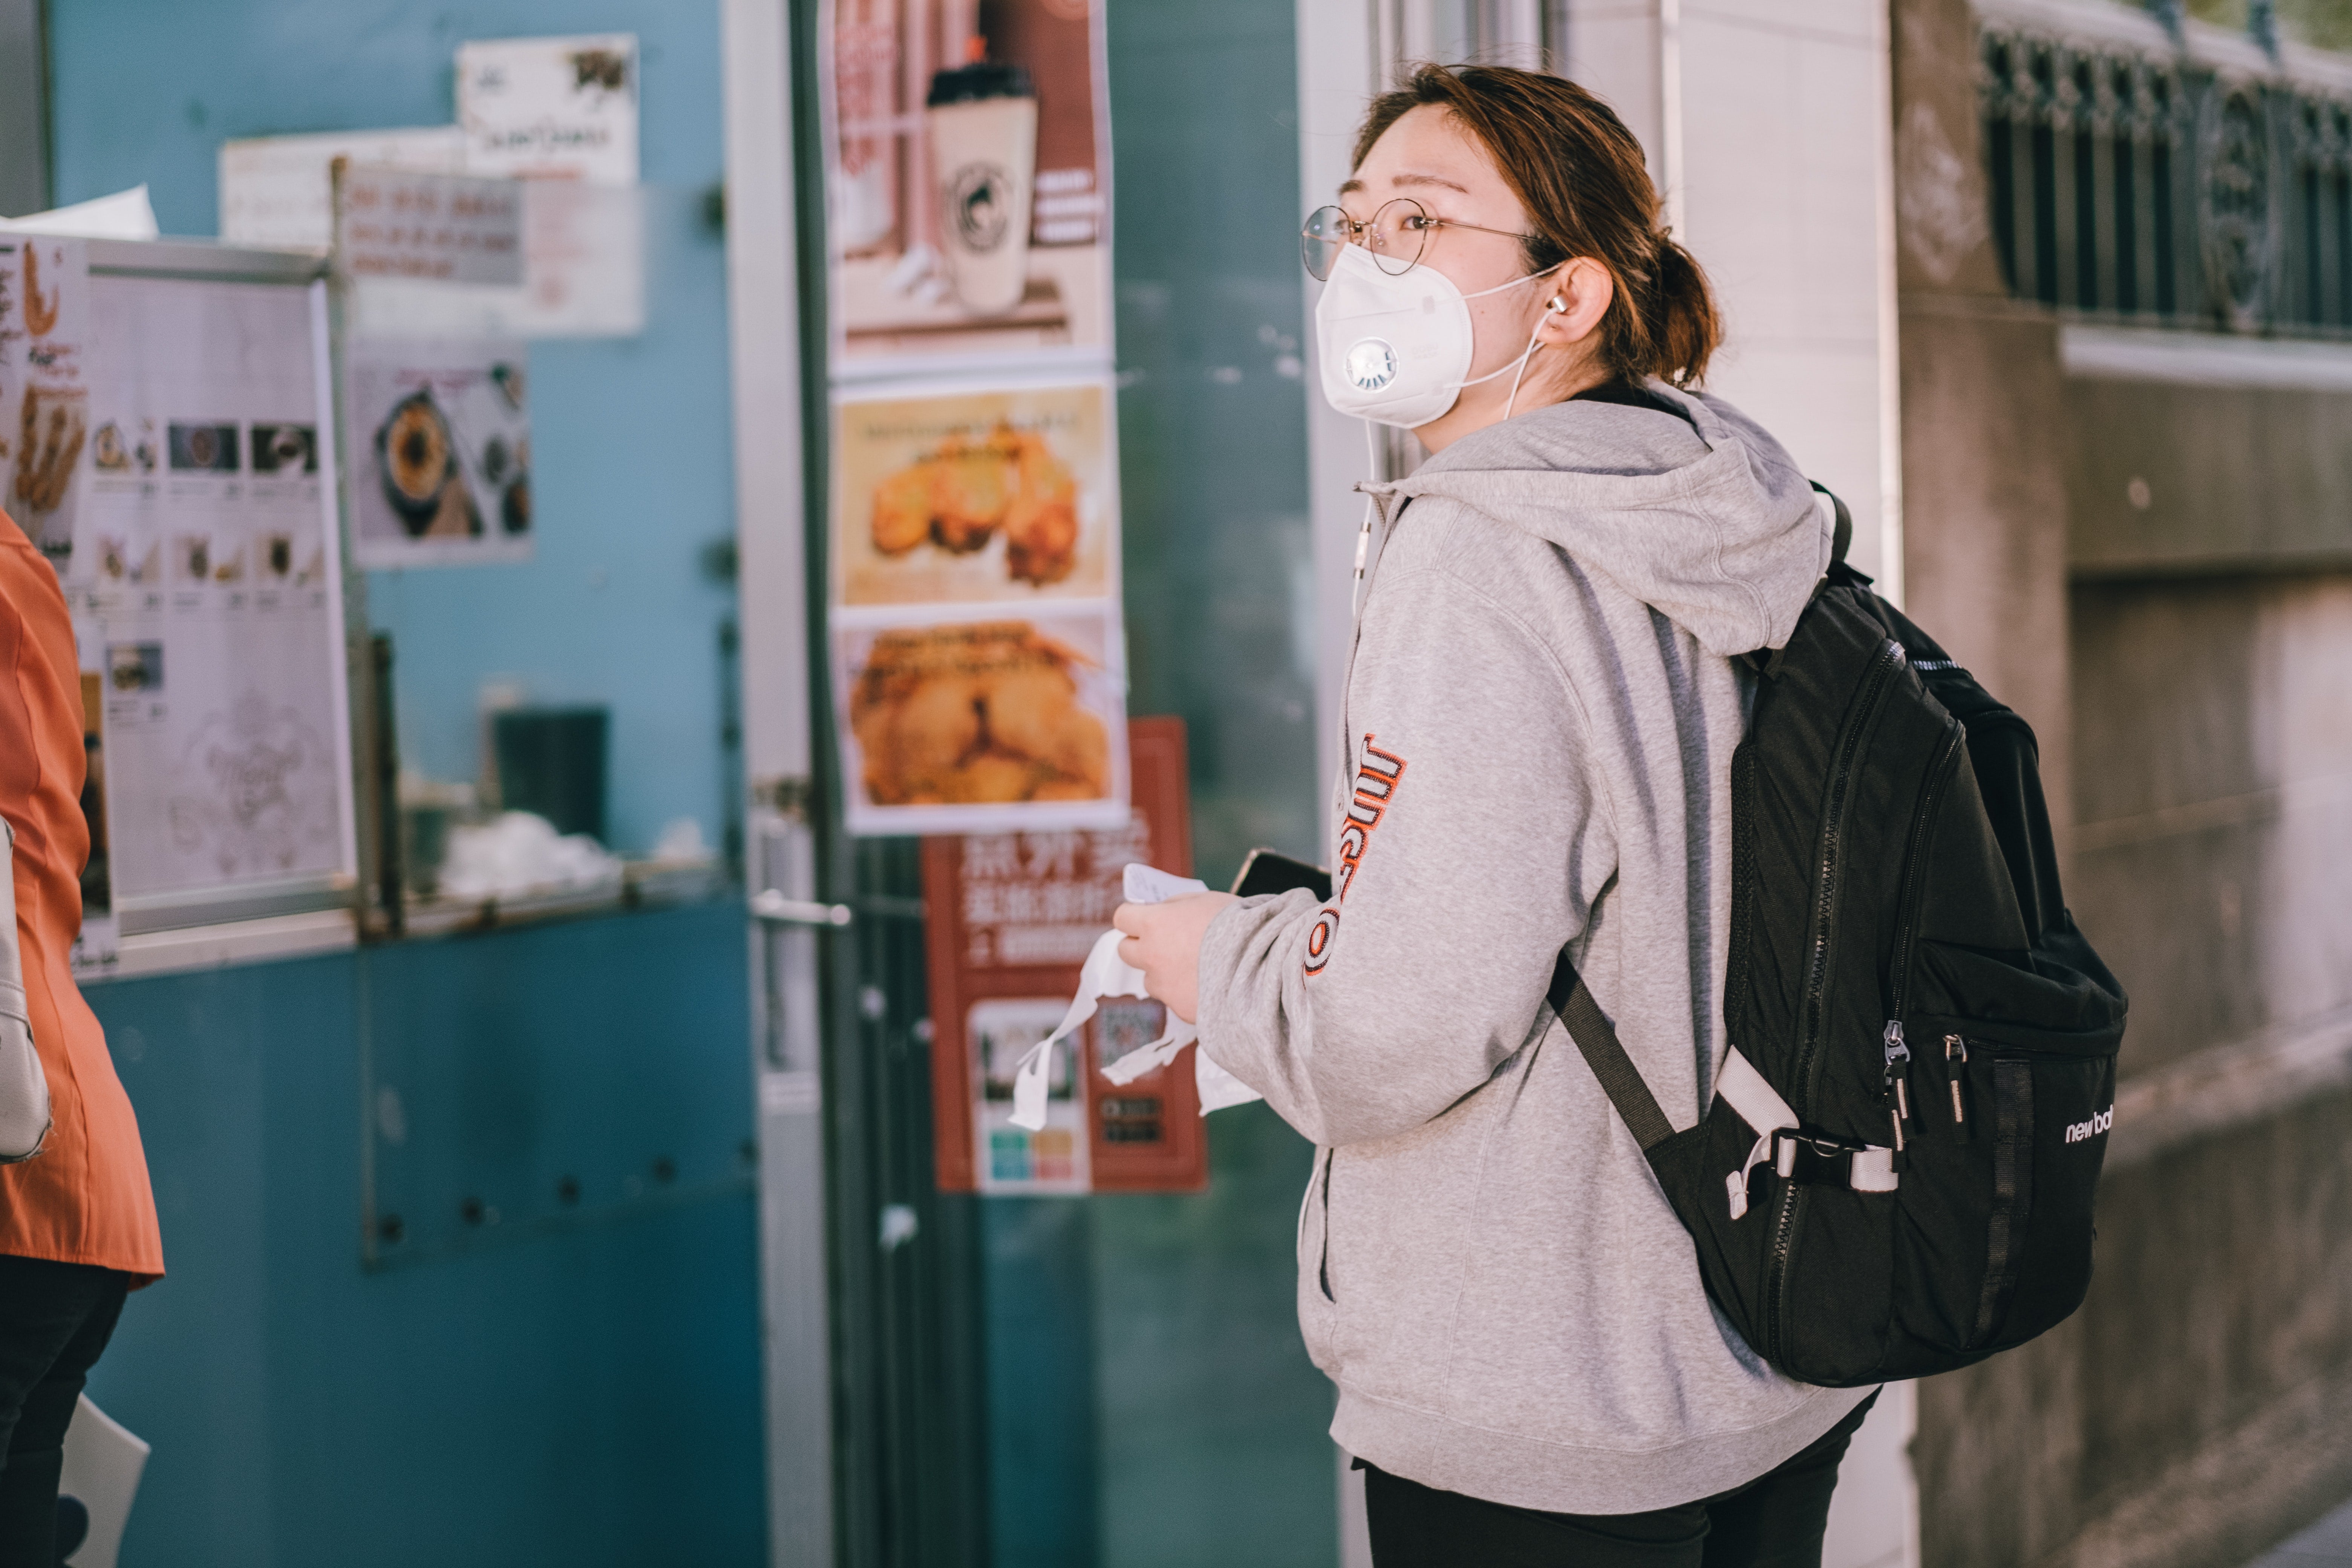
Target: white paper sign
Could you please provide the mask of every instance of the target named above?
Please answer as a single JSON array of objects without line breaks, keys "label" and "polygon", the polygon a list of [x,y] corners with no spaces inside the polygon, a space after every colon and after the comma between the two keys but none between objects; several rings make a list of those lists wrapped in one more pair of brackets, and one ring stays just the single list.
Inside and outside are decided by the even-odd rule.
[{"label": "white paper sign", "polygon": [[525,182],[524,237],[527,284],[520,297],[495,301],[499,329],[524,337],[632,335],[643,330],[645,316],[643,221],[636,186],[639,176],[636,39],[630,34],[467,42],[457,50],[458,113],[469,173],[522,177]]},{"label": "white paper sign", "polygon": [[85,1394],[80,1396],[64,1440],[59,1494],[79,1499],[88,1512],[89,1531],[69,1560],[78,1568],[116,1568],[121,1541],[152,1446],[105,1415]]},{"label": "white paper sign", "polygon": [[334,226],[331,171],[333,159],[343,156],[354,166],[450,174],[465,173],[465,138],[457,126],[282,136],[224,142],[218,153],[219,237],[226,243],[265,247],[325,250],[332,245]]},{"label": "white paper sign", "polygon": [[351,165],[345,168],[338,198],[336,247],[341,269],[353,279],[386,278],[465,285],[516,286],[523,282],[522,192],[516,181],[431,174]]},{"label": "white paper sign", "polygon": [[637,39],[631,34],[467,42],[457,53],[458,120],[466,139],[467,169],[478,174],[575,178],[609,185],[634,185],[638,180]]}]

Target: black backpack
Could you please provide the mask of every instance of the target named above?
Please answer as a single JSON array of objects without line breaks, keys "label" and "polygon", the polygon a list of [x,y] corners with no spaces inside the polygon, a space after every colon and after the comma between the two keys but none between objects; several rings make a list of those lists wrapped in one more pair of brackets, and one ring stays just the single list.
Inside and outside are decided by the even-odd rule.
[{"label": "black backpack", "polygon": [[2092,1273],[2094,1194],[2105,1149],[2127,1000],[2063,905],[2032,732],[1843,561],[1851,523],[1840,503],[1834,563],[1783,649],[1748,657],[1759,672],[1751,723],[1732,761],[1734,889],[1725,1014],[1727,1057],[1706,1116],[1675,1134],[1564,952],[1549,998],[1637,1141],[1695,1245],[1707,1292],[1749,1345],[1790,1378],[1825,1386],[1864,1385],[1960,1368],[2042,1334],[2081,1304]]}]

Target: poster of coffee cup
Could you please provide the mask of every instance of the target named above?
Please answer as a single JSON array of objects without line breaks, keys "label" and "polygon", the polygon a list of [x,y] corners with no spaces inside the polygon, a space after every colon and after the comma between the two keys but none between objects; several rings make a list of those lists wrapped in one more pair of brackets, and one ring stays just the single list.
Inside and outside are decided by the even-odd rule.
[{"label": "poster of coffee cup", "polygon": [[354,559],[367,569],[527,561],[533,547],[526,352],[520,341],[496,339],[353,339],[346,350],[346,393]]},{"label": "poster of coffee cup", "polygon": [[841,400],[835,421],[834,563],[837,603],[844,605],[980,604],[1112,596],[1118,586],[1118,502],[1112,389],[1107,381],[982,391],[935,389]]},{"label": "poster of coffee cup", "polygon": [[863,835],[1002,831],[1121,826],[1129,820],[1124,679],[1114,611],[1096,610],[984,621],[923,619],[868,626],[836,619],[833,631],[837,717],[849,831]]},{"label": "poster of coffee cup", "polygon": [[827,153],[838,367],[1034,350],[1107,350],[1110,341],[1108,100],[1100,7],[1090,0],[830,0],[821,28],[829,99]]}]

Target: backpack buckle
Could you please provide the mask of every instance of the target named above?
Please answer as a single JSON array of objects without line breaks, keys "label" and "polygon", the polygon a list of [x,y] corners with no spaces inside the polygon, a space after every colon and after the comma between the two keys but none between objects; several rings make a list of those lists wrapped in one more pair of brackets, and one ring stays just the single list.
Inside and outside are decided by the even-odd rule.
[{"label": "backpack buckle", "polygon": [[1844,1184],[1852,1155],[1866,1146],[1857,1142],[1822,1133],[1808,1133],[1795,1130],[1775,1130],[1771,1157],[1775,1172],[1782,1180]]},{"label": "backpack buckle", "polygon": [[1782,1129],[1772,1133],[1772,1161],[1775,1173],[1786,1181],[1845,1186],[1856,1191],[1874,1192],[1893,1191],[1896,1185],[1893,1150],[1832,1135]]}]

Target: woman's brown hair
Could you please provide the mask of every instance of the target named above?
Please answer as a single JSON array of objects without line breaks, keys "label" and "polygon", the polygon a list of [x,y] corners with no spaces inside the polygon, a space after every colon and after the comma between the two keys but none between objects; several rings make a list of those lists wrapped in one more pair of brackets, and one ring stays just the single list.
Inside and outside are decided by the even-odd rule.
[{"label": "woman's brown hair", "polygon": [[1695,259],[1657,226],[1659,201],[1638,142],[1607,104],[1568,79],[1522,69],[1496,67],[1423,65],[1400,88],[1374,98],[1355,145],[1353,162],[1360,167],[1382,133],[1407,112],[1424,104],[1448,109],[1486,149],[1528,213],[1533,235],[1523,246],[1529,271],[1542,271],[1574,258],[1591,257],[1610,270],[1614,298],[1599,327],[1600,353],[1611,370],[1636,379],[1654,375],[1684,387],[1698,384],[1722,332],[1707,279]]}]

